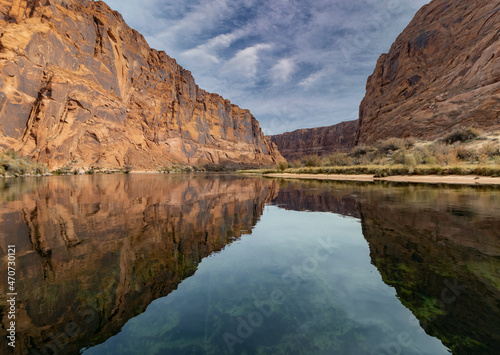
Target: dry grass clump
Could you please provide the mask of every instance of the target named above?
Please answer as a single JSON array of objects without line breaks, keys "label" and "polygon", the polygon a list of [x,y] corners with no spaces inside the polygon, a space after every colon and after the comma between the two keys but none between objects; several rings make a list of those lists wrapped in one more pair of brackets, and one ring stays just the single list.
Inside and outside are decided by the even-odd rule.
[{"label": "dry grass clump", "polygon": [[44,174],[48,172],[48,168],[44,164],[37,162],[33,162],[26,158],[20,157],[18,153],[12,150],[0,153],[0,176],[10,176],[33,175],[39,175]]}]

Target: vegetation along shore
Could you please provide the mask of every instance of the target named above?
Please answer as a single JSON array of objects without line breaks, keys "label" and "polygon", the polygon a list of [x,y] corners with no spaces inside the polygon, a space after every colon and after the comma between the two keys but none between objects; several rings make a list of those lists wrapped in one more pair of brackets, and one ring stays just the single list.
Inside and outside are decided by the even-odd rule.
[{"label": "vegetation along shore", "polygon": [[[303,178],[327,178],[331,180],[349,180],[370,181],[374,179],[397,181],[439,182],[472,183],[500,183],[500,133],[484,133],[472,128],[459,128],[442,138],[432,141],[421,141],[413,139],[391,138],[378,141],[372,145],[358,145],[349,152],[338,152],[323,157],[315,155],[308,156],[290,163],[281,163],[273,169],[243,170],[239,173],[263,174],[261,175]],[[459,180],[450,176],[461,176]],[[421,176],[433,176],[425,179]]]}]

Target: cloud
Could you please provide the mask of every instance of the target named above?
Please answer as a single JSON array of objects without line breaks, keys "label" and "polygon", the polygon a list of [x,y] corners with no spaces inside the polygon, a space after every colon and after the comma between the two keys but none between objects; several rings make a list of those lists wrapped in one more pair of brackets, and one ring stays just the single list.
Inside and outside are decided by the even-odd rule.
[{"label": "cloud", "polygon": [[223,34],[218,35],[210,39],[205,43],[201,44],[194,48],[189,49],[181,53],[181,56],[187,58],[193,58],[196,60],[205,62],[209,61],[217,64],[221,62],[218,56],[219,51],[224,49],[228,47],[235,41],[242,36],[242,31],[236,31],[231,33]]},{"label": "cloud", "polygon": [[130,0],[105,0],[112,8],[120,11],[129,25],[143,34],[153,48],[164,50],[192,73],[200,87],[208,91],[216,92],[232,102],[251,111],[268,132],[279,133],[283,130],[329,125],[345,120],[357,118],[359,104],[364,95],[367,76],[371,75],[380,54],[387,51],[398,35],[410,21],[415,12],[429,0],[272,0],[143,0],[139,2]]},{"label": "cloud", "polygon": [[270,49],[272,46],[268,44],[261,43],[241,50],[236,53],[233,58],[232,58],[224,64],[222,71],[227,77],[233,75],[237,77],[242,77],[246,79],[255,79],[257,75],[257,69],[259,62],[259,51],[266,49]]},{"label": "cloud", "polygon": [[292,58],[285,58],[278,61],[271,69],[271,75],[273,79],[275,84],[280,84],[287,83],[290,79],[295,70],[295,64]]},{"label": "cloud", "polygon": [[304,79],[299,82],[299,85],[307,89],[316,84],[320,80],[325,77],[328,73],[327,69],[322,69],[308,76]]}]

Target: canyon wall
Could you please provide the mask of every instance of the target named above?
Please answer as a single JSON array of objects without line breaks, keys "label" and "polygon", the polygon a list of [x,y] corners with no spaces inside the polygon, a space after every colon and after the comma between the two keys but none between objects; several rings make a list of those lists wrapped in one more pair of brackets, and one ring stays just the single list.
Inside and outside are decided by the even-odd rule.
[{"label": "canyon wall", "polygon": [[395,41],[388,53],[380,56],[373,74],[368,78],[366,86],[366,95],[361,103],[359,116],[360,128],[357,138],[358,143],[370,143],[389,137],[415,137],[429,140],[442,136],[458,126],[476,127],[485,130],[500,129],[500,1],[434,0],[419,11],[409,25]]},{"label": "canyon wall", "polygon": [[193,165],[222,164],[271,165],[283,159],[274,145],[265,138],[257,121],[248,110],[242,109],[216,94],[208,93],[197,86],[190,72],[181,67],[164,52],[151,49],[142,35],[127,26],[120,14],[110,9],[104,2],[83,0],[0,0],[0,150],[14,149],[53,168],[64,166],[117,168],[127,166],[150,169],[171,163],[184,163]]},{"label": "canyon wall", "polygon": [[420,9],[408,26],[397,38],[388,53],[382,54],[378,60],[373,74],[367,80],[365,96],[360,105],[357,132],[352,136],[353,123],[343,123],[331,127],[300,130],[270,137],[286,158],[293,159],[312,154],[321,154],[333,151],[348,149],[357,144],[370,144],[389,137],[412,137],[425,140],[433,140],[444,136],[458,127],[475,127],[484,131],[500,130],[500,1],[434,0]]},{"label": "canyon wall", "polygon": [[350,150],[354,145],[358,127],[358,120],[353,121],[349,121],[326,127],[313,128],[309,129],[301,129],[277,135],[270,136],[270,140],[275,143],[282,155],[288,160],[300,159],[302,157],[309,155],[327,155],[337,151],[345,152]]}]

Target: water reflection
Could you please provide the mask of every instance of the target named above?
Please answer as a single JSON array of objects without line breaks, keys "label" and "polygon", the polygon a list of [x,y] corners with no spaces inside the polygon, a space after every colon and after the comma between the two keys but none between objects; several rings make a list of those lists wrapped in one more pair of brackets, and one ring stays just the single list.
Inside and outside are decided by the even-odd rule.
[{"label": "water reflection", "polygon": [[[155,175],[109,176],[100,175],[0,181],[0,256],[4,261],[8,243],[17,245],[19,303],[17,353],[75,354],[89,346],[88,354],[125,353],[205,353],[324,354],[435,354],[448,352],[440,342],[457,354],[494,354],[500,346],[500,189],[472,187],[441,187],[319,182],[294,182],[224,176],[177,176]],[[269,300],[276,289],[286,296],[269,317],[263,313],[262,326],[252,328],[252,336],[242,338],[238,333],[240,322]],[[295,278],[285,277],[293,266],[314,270]],[[214,257],[204,258],[250,232],[253,236],[242,239]],[[322,244],[335,243],[335,255],[316,249]],[[6,271],[2,261],[2,294],[6,293]],[[3,325],[7,324],[4,299],[0,300]],[[8,348],[4,336],[0,341],[1,350]],[[324,259],[307,259],[316,253]]]},{"label": "water reflection", "polygon": [[324,211],[357,216],[361,219],[364,237],[369,244],[372,263],[376,266],[386,283],[394,287],[401,302],[412,311],[425,331],[439,338],[456,354],[496,354],[500,348],[500,243],[500,189],[477,187],[437,187],[418,185],[390,185],[382,187],[371,184],[332,184],[321,182],[300,183],[286,182],[281,185],[279,195],[272,201],[281,207],[301,210]]},{"label": "water reflection", "polygon": [[[44,179],[9,180],[0,193],[0,256],[6,261],[7,244],[15,244],[17,248],[17,291],[19,295],[17,325],[18,336],[15,354],[36,353],[78,353],[81,348],[102,342],[120,330],[127,320],[144,311],[151,301],[168,294],[184,279],[193,274],[202,259],[244,234],[250,233],[262,213],[265,203],[276,195],[275,183],[258,179],[248,179],[229,177],[190,177],[157,175],[125,176],[105,176],[52,177]],[[6,293],[6,264],[2,262],[0,291]],[[2,296],[2,323],[7,325],[6,303]],[[2,353],[8,349],[6,337],[2,336],[0,342]]]}]

